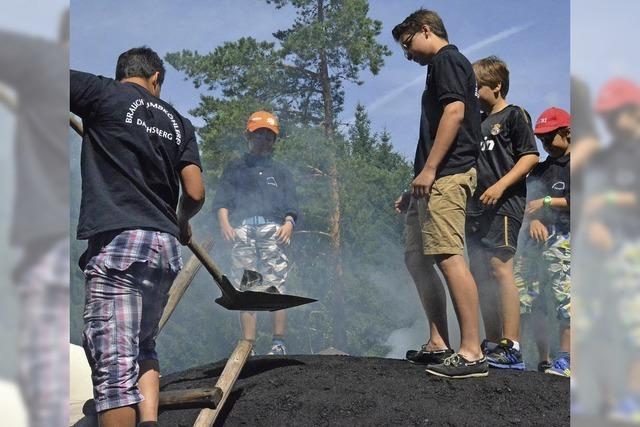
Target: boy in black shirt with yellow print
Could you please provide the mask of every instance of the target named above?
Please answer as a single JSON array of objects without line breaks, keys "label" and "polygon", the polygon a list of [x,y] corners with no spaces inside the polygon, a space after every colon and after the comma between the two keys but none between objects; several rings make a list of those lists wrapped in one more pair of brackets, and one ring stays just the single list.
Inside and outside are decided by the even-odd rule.
[{"label": "boy in black shirt with yellow print", "polygon": [[494,55],[474,62],[473,67],[478,83],[478,90],[482,109],[487,115],[481,126],[482,132],[478,162],[478,185],[473,197],[469,202],[467,213],[466,234],[472,273],[478,284],[481,310],[485,326],[486,338],[482,346],[491,367],[525,370],[519,344],[520,316],[519,296],[513,273],[513,260],[524,212],[526,197],[525,177],[538,162],[539,155],[528,114],[520,107],[508,104],[506,98],[509,88],[509,71],[506,64]]}]

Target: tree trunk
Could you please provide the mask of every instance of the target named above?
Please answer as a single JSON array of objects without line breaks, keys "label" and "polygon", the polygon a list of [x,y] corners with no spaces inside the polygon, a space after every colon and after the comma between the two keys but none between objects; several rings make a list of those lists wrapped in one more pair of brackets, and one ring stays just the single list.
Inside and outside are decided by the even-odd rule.
[{"label": "tree trunk", "polygon": [[[323,125],[325,134],[331,143],[334,150],[329,171],[330,178],[331,198],[334,207],[330,220],[330,228],[332,255],[335,268],[335,275],[332,285],[331,299],[332,315],[332,327],[335,347],[348,353],[344,307],[345,295],[345,290],[341,248],[340,224],[341,218],[341,212],[339,186],[339,181],[335,151],[336,147],[334,135],[333,99],[331,93],[331,85],[325,48],[320,48],[319,53],[319,73],[322,87],[324,110],[324,121]],[[318,22],[324,23],[324,0],[317,0]]]}]

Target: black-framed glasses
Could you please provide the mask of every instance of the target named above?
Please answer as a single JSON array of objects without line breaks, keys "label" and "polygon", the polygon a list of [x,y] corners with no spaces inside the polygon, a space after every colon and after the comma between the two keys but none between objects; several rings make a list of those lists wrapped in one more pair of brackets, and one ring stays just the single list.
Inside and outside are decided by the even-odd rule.
[{"label": "black-framed glasses", "polygon": [[401,43],[401,46],[405,52],[406,55],[411,47],[412,41],[415,35],[419,33],[416,33],[418,32],[414,33],[409,37]]}]

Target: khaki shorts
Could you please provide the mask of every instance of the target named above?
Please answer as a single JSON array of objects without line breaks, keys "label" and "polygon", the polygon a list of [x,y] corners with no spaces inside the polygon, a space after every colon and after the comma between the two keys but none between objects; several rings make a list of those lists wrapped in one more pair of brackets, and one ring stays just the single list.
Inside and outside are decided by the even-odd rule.
[{"label": "khaki shorts", "polygon": [[405,241],[405,252],[420,251],[425,255],[452,255],[464,253],[464,244],[466,209],[467,201],[473,194],[477,185],[477,176],[475,168],[471,168],[468,172],[441,177],[435,181],[428,199],[412,199],[406,216]]}]

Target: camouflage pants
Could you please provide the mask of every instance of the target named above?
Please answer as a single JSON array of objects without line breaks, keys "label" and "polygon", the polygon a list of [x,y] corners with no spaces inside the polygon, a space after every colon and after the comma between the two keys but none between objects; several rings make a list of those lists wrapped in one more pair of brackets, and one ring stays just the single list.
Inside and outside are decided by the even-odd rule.
[{"label": "camouflage pants", "polygon": [[636,348],[640,348],[640,240],[624,243],[614,254],[606,264],[606,270],[610,279],[610,295],[613,300],[610,306],[617,317],[617,323],[625,332],[630,343]]},{"label": "camouflage pants", "polygon": [[280,293],[284,293],[284,286],[290,267],[288,258],[282,246],[278,244],[275,235],[281,226],[275,223],[269,223],[260,225],[242,225],[235,228],[236,238],[232,246],[231,259],[231,279],[239,289],[244,270],[254,270],[261,274],[264,286],[274,286]]},{"label": "camouflage pants", "polygon": [[521,313],[530,313],[535,300],[541,295],[547,295],[551,292],[558,318],[565,320],[570,320],[571,298],[571,253],[570,234],[558,234],[553,234],[543,243],[530,240],[524,246],[522,253],[516,257],[514,268],[514,278],[520,294],[520,301]]}]

